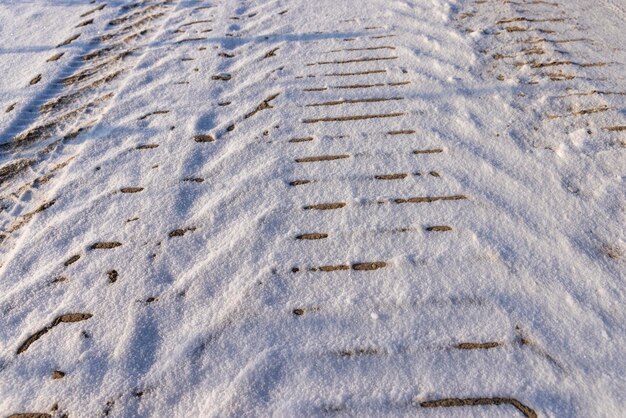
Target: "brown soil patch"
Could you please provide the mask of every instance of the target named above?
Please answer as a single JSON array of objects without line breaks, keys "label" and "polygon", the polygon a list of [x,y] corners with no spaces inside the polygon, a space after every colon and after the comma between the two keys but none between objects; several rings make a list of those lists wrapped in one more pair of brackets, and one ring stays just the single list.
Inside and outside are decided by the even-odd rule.
[{"label": "brown soil patch", "polygon": [[339,352],[340,357],[345,357],[347,358],[355,356],[366,356],[377,355],[381,354],[381,350],[374,348],[357,348],[359,349],[347,350],[343,350]]},{"label": "brown soil patch", "polygon": [[308,107],[331,106],[346,104],[368,103],[403,100],[405,98],[399,97],[394,97],[390,98],[370,98],[354,99],[350,99],[331,101],[316,103],[308,104],[304,106]]},{"label": "brown soil patch", "polygon": [[331,210],[338,209],[342,208],[346,206],[346,203],[340,202],[336,202],[338,203],[326,203],[310,205],[304,207],[305,210]]},{"label": "brown soil patch", "polygon": [[163,114],[166,114],[170,112],[169,110],[158,110],[156,111],[150,112],[137,119],[141,121],[151,116]]},{"label": "brown soil patch", "polygon": [[24,352],[36,341],[52,329],[61,323],[71,323],[83,321],[88,319],[92,317],[92,314],[86,313],[71,313],[58,316],[47,326],[36,332],[27,338],[25,342],[20,345],[17,350],[17,354]]},{"label": "brown soil patch", "polygon": [[315,240],[324,239],[328,237],[328,234],[324,233],[306,233],[308,234],[303,234],[296,237],[296,239],[301,240]]},{"label": "brown soil patch", "polygon": [[263,59],[271,58],[276,56],[276,52],[281,48],[277,47],[276,47],[267,52],[263,57]]},{"label": "brown soil patch", "polygon": [[387,263],[382,261],[378,261],[376,262],[375,262],[356,263],[352,265],[352,269],[358,271],[368,271],[377,270],[382,268],[387,267]]},{"label": "brown soil patch", "polygon": [[31,161],[23,159],[8,164],[0,168],[0,184],[3,184],[4,182],[9,180],[16,176],[27,169],[30,165]]},{"label": "brown soil patch", "polygon": [[94,20],[95,19],[91,19],[84,21],[80,23],[75,27],[78,28],[86,26],[93,24]]},{"label": "brown soil patch", "polygon": [[60,52],[53,55],[46,60],[46,62],[54,62],[58,60],[65,54],[64,52]]},{"label": "brown soil patch", "polygon": [[300,163],[316,162],[336,160],[350,158],[350,155],[327,155],[323,156],[317,156],[307,157],[295,159],[295,162]]},{"label": "brown soil patch", "polygon": [[64,266],[67,267],[79,260],[81,257],[81,255],[78,254],[71,256],[69,259],[64,262]]},{"label": "brown soil patch", "polygon": [[380,180],[399,180],[404,179],[406,178],[408,174],[404,173],[400,173],[398,174],[394,174],[378,175],[374,176],[375,179]]},{"label": "brown soil patch", "polygon": [[415,150],[414,149],[413,154],[425,154],[442,153],[443,151],[443,149],[437,148],[438,149],[433,149]]},{"label": "brown soil patch", "polygon": [[425,408],[442,407],[455,407],[472,406],[495,405],[504,405],[506,404],[511,405],[523,413],[526,418],[537,418],[537,414],[534,410],[515,399],[511,398],[503,398],[495,397],[493,398],[467,398],[463,399],[459,398],[450,398],[420,402],[420,406]]},{"label": "brown soil patch", "polygon": [[619,132],[626,131],[626,125],[622,125],[620,126],[616,126],[606,127],[602,128],[607,131],[614,132]]},{"label": "brown soil patch", "polygon": [[456,345],[455,344],[455,348],[464,350],[483,349],[488,349],[500,347],[502,344],[498,342],[489,342],[479,343],[471,342],[468,342],[464,343],[460,343]]},{"label": "brown soil patch", "polygon": [[465,200],[468,197],[461,195],[452,195],[450,196],[435,196],[419,197],[405,198],[407,199],[402,198],[394,199],[395,203],[429,203],[437,201]]},{"label": "brown soil patch", "polygon": [[391,135],[400,135],[413,134],[417,132],[413,130],[398,130],[396,131],[389,131],[388,134]]},{"label": "brown soil patch", "polygon": [[208,134],[202,134],[194,136],[194,141],[200,143],[210,142],[214,142],[216,140],[215,139],[212,135]]},{"label": "brown soil patch", "polygon": [[90,249],[94,250],[97,249],[112,249],[121,246],[122,244],[118,242],[99,242],[92,245],[91,245]]},{"label": "brown soil patch", "polygon": [[168,233],[168,236],[171,238],[184,236],[187,232],[195,231],[196,228],[194,227],[186,227],[188,228],[180,229],[176,229]]},{"label": "brown soil patch", "polygon": [[312,141],[315,139],[312,137],[305,137],[303,138],[293,138],[288,141],[288,142],[295,143]]},{"label": "brown soil patch", "polygon": [[123,187],[125,188],[121,188],[120,191],[122,193],[136,193],[140,192],[144,190],[144,188],[140,187]]},{"label": "brown soil patch", "polygon": [[609,106],[603,105],[605,106],[594,107],[596,108],[583,109],[572,112],[572,115],[585,115],[603,112],[610,110]]},{"label": "brown soil patch", "polygon": [[101,4],[103,5],[100,5],[95,8],[80,15],[80,17],[85,17],[90,15],[98,11],[100,11],[104,9],[107,5],[105,4]]},{"label": "brown soil patch", "polygon": [[354,51],[361,51],[382,50],[393,50],[397,49],[393,46],[377,46],[375,47],[371,47],[353,48],[339,49],[328,51],[331,52],[335,52]]},{"label": "brown soil patch", "polygon": [[449,226],[442,225],[439,225],[435,226],[431,226],[424,228],[427,230],[425,231],[442,232],[450,231],[453,229]]},{"label": "brown soil patch", "polygon": [[352,72],[336,73],[331,73],[325,74],[323,75],[329,77],[336,76],[340,76],[338,77],[347,76],[366,75],[373,74],[386,73],[387,70],[367,70],[369,71]]},{"label": "brown soil patch", "polygon": [[350,266],[344,265],[330,265],[326,266],[323,266],[315,268],[311,268],[310,271],[330,272],[348,270],[350,270]]},{"label": "brown soil patch", "polygon": [[244,116],[244,119],[247,119],[253,116],[260,111],[272,108],[274,107],[269,103],[281,94],[277,93],[270,96],[264,100],[252,111]]},{"label": "brown soil patch", "polygon": [[77,39],[82,35],[78,34],[67,39],[61,43],[56,46],[58,47],[68,45]]},{"label": "brown soil patch", "polygon": [[309,180],[296,180],[289,183],[290,186],[296,186],[308,184],[312,181]]},{"label": "brown soil patch", "polygon": [[306,64],[309,66],[314,65],[335,65],[365,62],[379,61],[394,60],[399,58],[394,56],[392,57],[368,57],[355,59],[335,61],[324,61],[310,64]]},{"label": "brown soil patch", "polygon": [[214,75],[210,78],[213,80],[229,81],[232,77],[230,74],[223,73],[225,74],[220,74]]},{"label": "brown soil patch", "polygon": [[206,40],[209,38],[203,37],[195,37],[193,38],[188,38],[177,41],[176,44],[182,44],[188,42],[192,42]]},{"label": "brown soil patch", "polygon": [[341,122],[363,120],[372,119],[391,118],[398,117],[406,115],[406,113],[400,113],[380,114],[362,115],[358,115],[338,117],[329,117],[313,119],[305,119],[301,122],[308,124],[323,122]]},{"label": "brown soil patch", "polygon": [[110,283],[115,283],[117,280],[119,276],[118,272],[115,270],[111,270],[107,272],[107,276]]}]

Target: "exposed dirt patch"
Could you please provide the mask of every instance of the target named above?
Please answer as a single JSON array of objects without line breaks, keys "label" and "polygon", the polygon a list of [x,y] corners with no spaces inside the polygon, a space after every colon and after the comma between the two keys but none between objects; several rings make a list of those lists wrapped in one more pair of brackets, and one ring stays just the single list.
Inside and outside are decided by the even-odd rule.
[{"label": "exposed dirt patch", "polygon": [[38,84],[41,80],[42,76],[43,75],[39,74],[30,80],[29,84],[32,85]]},{"label": "exposed dirt patch", "polygon": [[67,39],[61,43],[56,46],[58,47],[68,45],[79,38],[81,35],[79,34],[77,34]]},{"label": "exposed dirt patch", "polygon": [[489,349],[496,348],[502,346],[502,344],[498,342],[485,342],[481,343],[471,342],[467,342],[463,343],[460,343],[454,346],[455,348],[464,350],[485,349]]},{"label": "exposed dirt patch", "polygon": [[327,266],[323,266],[315,268],[311,268],[310,271],[314,272],[318,271],[323,272],[332,272],[337,271],[350,270],[350,266],[346,265],[329,265]]},{"label": "exposed dirt patch", "polygon": [[443,225],[437,225],[435,226],[430,226],[425,228],[427,232],[428,231],[437,232],[443,232],[450,231],[453,229],[449,226]]},{"label": "exposed dirt patch", "polygon": [[370,356],[383,354],[383,351],[375,348],[368,347],[366,348],[360,348],[348,350],[343,350],[339,352],[339,355],[346,358],[362,356]]},{"label": "exposed dirt patch", "polygon": [[395,203],[429,203],[437,201],[445,201],[464,200],[468,197],[461,195],[452,195],[450,196],[430,196],[422,197],[402,198],[394,199]]},{"label": "exposed dirt patch", "polygon": [[122,193],[136,193],[140,192],[144,190],[144,188],[140,187],[123,187],[125,188],[121,188],[120,191]]},{"label": "exposed dirt patch", "polygon": [[440,148],[435,148],[437,149],[433,149],[415,150],[414,149],[413,154],[425,154],[442,153],[444,150]]},{"label": "exposed dirt patch", "polygon": [[118,272],[114,269],[107,272],[107,277],[110,283],[115,283],[117,280],[119,276]]},{"label": "exposed dirt patch", "polygon": [[206,40],[209,38],[205,37],[195,37],[193,38],[188,38],[177,41],[176,44],[180,45],[181,44],[189,42],[193,42]]},{"label": "exposed dirt patch", "polygon": [[66,267],[74,263],[80,259],[81,257],[80,253],[75,255],[71,256],[69,259],[64,262],[64,266]]},{"label": "exposed dirt patch", "polygon": [[208,134],[201,134],[194,136],[194,141],[200,143],[210,142],[214,142],[216,140],[215,139],[212,135]]},{"label": "exposed dirt patch", "polygon": [[170,112],[169,110],[158,110],[146,114],[137,119],[140,120],[144,120],[149,117],[151,116],[163,114],[166,114]]},{"label": "exposed dirt patch", "polygon": [[358,271],[369,271],[376,270],[387,267],[389,265],[385,262],[381,261],[376,261],[378,262],[372,262],[356,263],[352,265],[352,269]]},{"label": "exposed dirt patch", "polygon": [[328,161],[351,158],[350,157],[350,155],[325,155],[323,156],[317,156],[307,157],[295,159],[295,162],[300,163],[301,163]]},{"label": "exposed dirt patch", "polygon": [[324,76],[328,77],[332,77],[339,76],[337,77],[350,76],[363,75],[376,74],[385,73],[388,71],[383,69],[378,69],[380,70],[371,70],[355,72],[330,73],[324,74]]},{"label": "exposed dirt patch", "polygon": [[324,233],[309,233],[305,234],[297,235],[296,239],[301,240],[315,240],[324,239],[328,237],[328,234]]},{"label": "exposed dirt patch", "polygon": [[244,119],[247,119],[253,116],[260,111],[272,108],[274,107],[269,103],[281,94],[277,93],[270,96],[261,102],[255,109],[244,116]]},{"label": "exposed dirt patch", "polygon": [[331,101],[316,103],[308,104],[304,106],[308,107],[333,106],[345,104],[368,103],[403,100],[405,98],[399,97],[393,97],[391,98],[370,98],[354,99],[350,99]]},{"label": "exposed dirt patch", "polygon": [[626,125],[622,125],[620,126],[615,126],[605,127],[602,129],[608,131],[613,132],[619,132],[626,131]]},{"label": "exposed dirt patch", "polygon": [[159,144],[141,144],[136,147],[137,150],[153,149],[159,147]]},{"label": "exposed dirt patch", "polygon": [[493,398],[450,398],[420,402],[420,406],[425,408],[444,407],[484,406],[485,405],[511,405],[520,411],[528,418],[537,418],[537,414],[534,410],[515,399],[511,398],[503,398],[495,397]]},{"label": "exposed dirt patch", "polygon": [[338,203],[326,203],[310,205],[304,207],[305,210],[331,210],[338,209],[342,208],[346,206],[346,203],[340,202],[336,202]]},{"label": "exposed dirt patch", "polygon": [[375,179],[380,180],[399,180],[404,179],[409,175],[405,173],[399,173],[397,174],[392,174],[378,175],[374,176]]},{"label": "exposed dirt patch", "polygon": [[176,229],[168,233],[168,236],[171,238],[184,236],[187,232],[195,231],[197,229],[194,227],[186,227],[188,228],[180,229]]},{"label": "exposed dirt patch", "polygon": [[360,115],[347,116],[339,117],[328,117],[312,119],[304,119],[302,122],[306,124],[310,124],[322,122],[341,122],[362,120],[373,119],[390,118],[399,117],[407,114],[403,112],[399,113],[380,114]]},{"label": "exposed dirt patch", "polygon": [[78,23],[76,27],[77,28],[78,28],[86,26],[93,24],[94,20],[95,19],[90,19],[85,21]]},{"label": "exposed dirt patch", "polygon": [[61,379],[65,376],[65,372],[58,370],[54,370],[52,373],[52,379],[56,380]]},{"label": "exposed dirt patch", "polygon": [[24,171],[33,163],[29,160],[22,159],[17,161],[12,162],[0,168],[0,185],[9,180],[13,178]]},{"label": "exposed dirt patch", "polygon": [[225,73],[221,74],[214,75],[210,78],[213,80],[227,81],[231,79],[232,77],[230,74]]},{"label": "exposed dirt patch", "polygon": [[329,52],[333,53],[334,52],[355,51],[361,51],[382,50],[393,50],[397,49],[393,46],[377,46],[373,47],[369,47],[353,48],[337,49],[329,51]]},{"label": "exposed dirt patch", "polygon": [[364,62],[381,61],[394,60],[399,58],[395,56],[389,57],[367,57],[347,60],[329,61],[324,61],[315,63],[307,64],[307,66],[318,65],[337,65]]},{"label": "exposed dirt patch", "polygon": [[86,313],[70,313],[68,314],[60,315],[53,320],[51,324],[41,329],[33,334],[27,338],[25,342],[20,345],[17,350],[16,354],[20,354],[26,351],[33,343],[39,339],[53,328],[62,323],[71,323],[83,321],[88,319],[92,317],[92,314]]},{"label": "exposed dirt patch", "polygon": [[107,5],[108,4],[104,4],[100,5],[95,8],[80,15],[80,17],[85,17],[90,15],[98,11],[100,11],[104,9]]},{"label": "exposed dirt patch", "polygon": [[388,134],[391,135],[405,135],[417,133],[413,130],[396,130],[394,131],[389,131]]},{"label": "exposed dirt patch", "polygon": [[111,249],[116,248],[122,245],[120,242],[99,242],[92,244],[89,248],[93,250],[98,249]]},{"label": "exposed dirt patch", "polygon": [[263,57],[263,59],[271,58],[276,56],[276,52],[281,48],[277,47],[276,47],[267,52]]},{"label": "exposed dirt patch", "polygon": [[293,138],[288,141],[288,142],[292,143],[307,142],[312,141],[315,139],[312,137],[304,137],[302,138]]},{"label": "exposed dirt patch", "polygon": [[309,180],[296,180],[289,183],[290,186],[296,186],[303,185],[311,183],[311,181]]}]

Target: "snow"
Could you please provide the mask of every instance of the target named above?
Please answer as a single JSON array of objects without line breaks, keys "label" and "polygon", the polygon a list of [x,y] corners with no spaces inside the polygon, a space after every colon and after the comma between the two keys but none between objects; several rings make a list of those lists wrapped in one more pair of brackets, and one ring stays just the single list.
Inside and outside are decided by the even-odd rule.
[{"label": "snow", "polygon": [[[92,1],[0,1],[0,229],[0,411],[3,415],[30,412],[75,416],[529,416],[620,417],[626,400],[625,215],[624,32],[624,1],[316,0],[170,0],[97,2]],[[466,399],[464,407],[431,402],[449,398]],[[81,36],[67,45],[59,45],[79,32]]]}]

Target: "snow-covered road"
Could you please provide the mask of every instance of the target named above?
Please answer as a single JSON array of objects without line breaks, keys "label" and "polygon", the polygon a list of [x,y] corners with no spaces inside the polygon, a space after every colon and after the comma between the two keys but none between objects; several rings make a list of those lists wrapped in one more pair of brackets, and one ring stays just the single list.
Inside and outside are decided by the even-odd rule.
[{"label": "snow-covered road", "polygon": [[625,240],[626,54],[626,3],[620,0],[296,0],[8,1],[0,1],[0,314],[0,414],[38,413],[42,416],[438,416],[621,417],[626,403],[626,244]]}]

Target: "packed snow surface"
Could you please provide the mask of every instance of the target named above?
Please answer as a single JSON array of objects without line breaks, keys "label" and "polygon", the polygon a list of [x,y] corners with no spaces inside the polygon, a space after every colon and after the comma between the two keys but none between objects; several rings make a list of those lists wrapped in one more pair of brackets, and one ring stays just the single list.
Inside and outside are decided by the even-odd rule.
[{"label": "packed snow surface", "polygon": [[625,417],[626,393],[626,157],[626,0],[1,0],[0,13],[0,414],[63,417],[416,416]]}]

